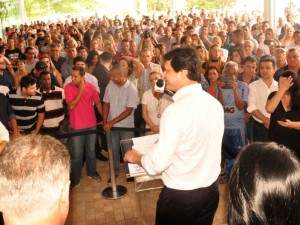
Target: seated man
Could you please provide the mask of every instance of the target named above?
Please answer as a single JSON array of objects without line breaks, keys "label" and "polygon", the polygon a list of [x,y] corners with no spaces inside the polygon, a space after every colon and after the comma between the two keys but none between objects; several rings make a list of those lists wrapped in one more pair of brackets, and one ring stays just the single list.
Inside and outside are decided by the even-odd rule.
[{"label": "seated man", "polygon": [[47,225],[61,225],[65,223],[69,208],[69,187],[70,159],[69,154],[64,145],[57,140],[49,136],[32,135],[28,135],[16,139],[8,143],[0,155],[0,211],[2,211],[5,224],[15,225],[19,224],[26,225],[40,224]]}]

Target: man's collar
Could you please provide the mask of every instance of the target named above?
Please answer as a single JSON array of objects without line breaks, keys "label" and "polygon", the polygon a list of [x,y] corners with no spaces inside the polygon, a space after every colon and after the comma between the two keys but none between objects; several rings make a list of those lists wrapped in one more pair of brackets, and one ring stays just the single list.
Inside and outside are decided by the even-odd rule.
[{"label": "man's collar", "polygon": [[[51,91],[55,90],[55,86],[53,85],[51,85],[50,91]],[[43,93],[44,91],[43,87],[41,85],[40,89],[40,93]],[[46,91],[45,90],[45,92],[46,92]]]}]

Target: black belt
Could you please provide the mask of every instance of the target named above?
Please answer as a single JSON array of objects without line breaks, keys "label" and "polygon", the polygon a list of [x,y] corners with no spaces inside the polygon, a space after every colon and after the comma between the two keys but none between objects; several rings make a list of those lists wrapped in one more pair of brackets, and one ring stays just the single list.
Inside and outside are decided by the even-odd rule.
[{"label": "black belt", "polygon": [[266,127],[264,125],[264,124],[259,122],[254,119],[254,123],[260,126]]}]

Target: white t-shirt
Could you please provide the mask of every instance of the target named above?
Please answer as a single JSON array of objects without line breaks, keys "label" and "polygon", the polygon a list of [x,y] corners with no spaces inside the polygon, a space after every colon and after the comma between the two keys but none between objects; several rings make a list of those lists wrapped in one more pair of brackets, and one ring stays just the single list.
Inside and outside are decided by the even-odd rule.
[{"label": "white t-shirt", "polygon": [[[156,98],[154,96],[151,89],[147,91],[143,94],[143,95],[141,103],[144,105],[147,105],[147,109],[148,115],[153,123],[156,125],[159,125],[161,117],[163,113],[167,106],[171,104],[173,102],[172,98],[168,95],[164,94],[162,98],[159,100]],[[146,123],[146,127],[149,128],[149,127]]]},{"label": "white t-shirt", "polygon": [[9,142],[9,133],[3,124],[0,122],[0,145],[3,141],[8,142]]}]

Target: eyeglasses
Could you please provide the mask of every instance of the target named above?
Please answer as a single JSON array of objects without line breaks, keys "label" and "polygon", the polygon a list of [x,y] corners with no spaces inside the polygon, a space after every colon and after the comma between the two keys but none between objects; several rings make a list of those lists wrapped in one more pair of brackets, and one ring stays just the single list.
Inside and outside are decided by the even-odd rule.
[{"label": "eyeglasses", "polygon": [[36,53],[29,53],[29,52],[26,54],[33,55]]}]

